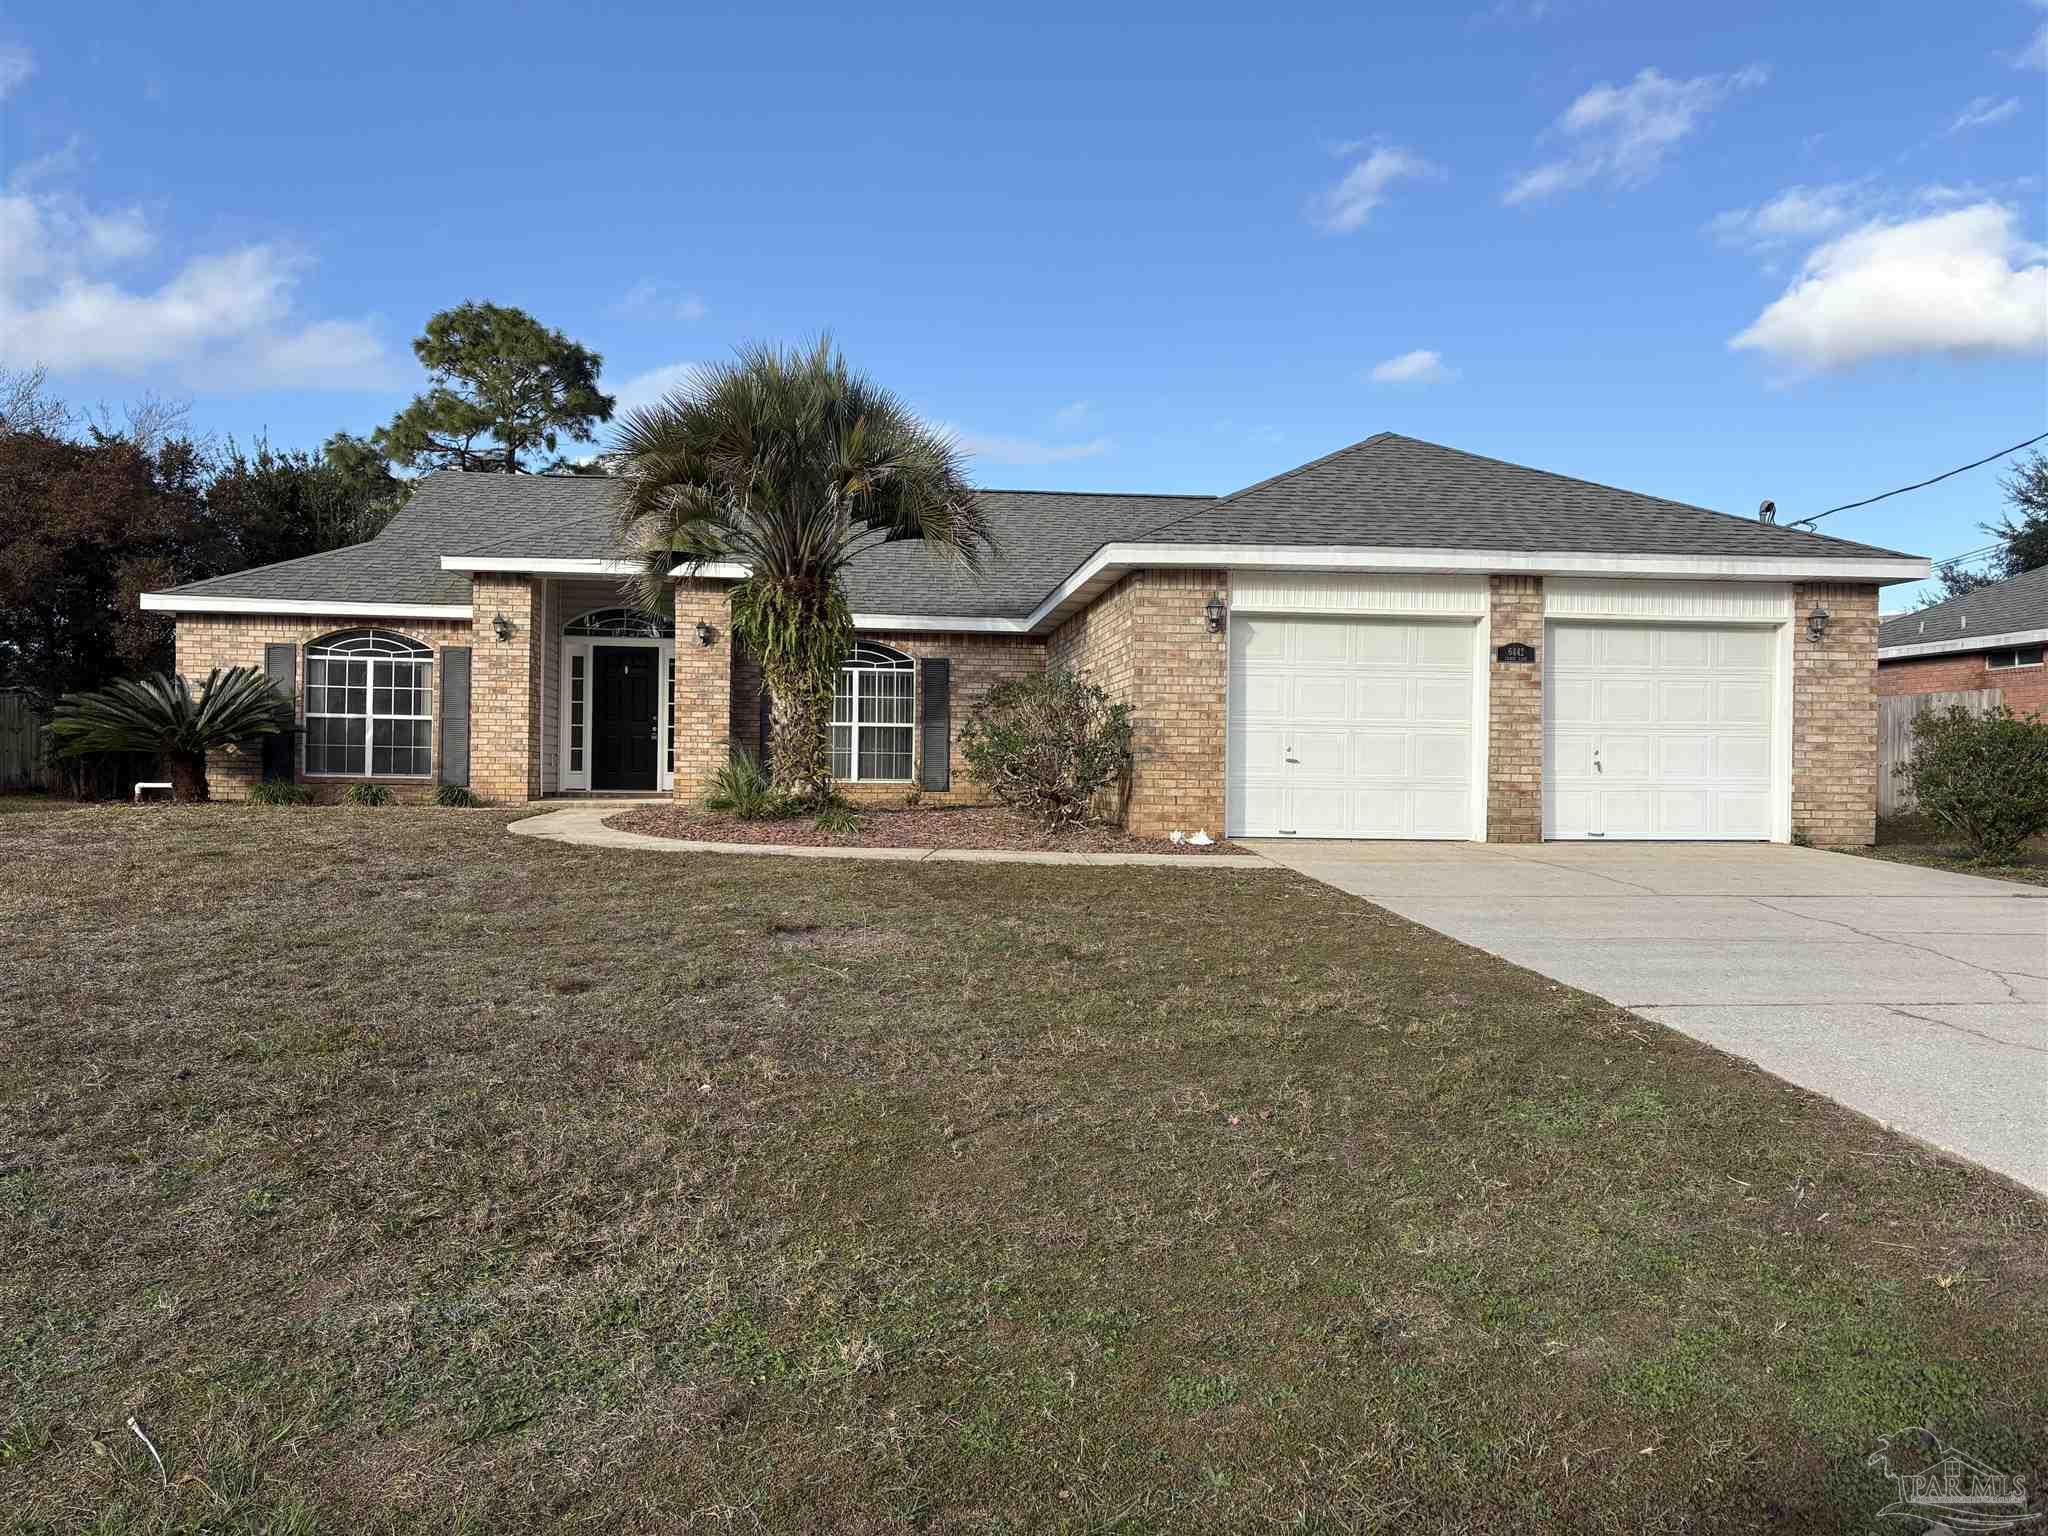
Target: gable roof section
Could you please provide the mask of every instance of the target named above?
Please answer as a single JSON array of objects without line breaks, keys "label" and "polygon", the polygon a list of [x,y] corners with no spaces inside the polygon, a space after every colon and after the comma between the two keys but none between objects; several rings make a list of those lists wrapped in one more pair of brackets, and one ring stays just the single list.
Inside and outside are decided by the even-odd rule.
[{"label": "gable roof section", "polygon": [[[1044,626],[1124,570],[1150,564],[1231,563],[1232,550],[1290,550],[1289,564],[1314,565],[1318,549],[1350,552],[1349,564],[1372,564],[1372,551],[1399,551],[1419,570],[1441,555],[1476,569],[1490,552],[1535,569],[1548,554],[1792,563],[1925,562],[1887,550],[1539,471],[1384,432],[1227,497],[982,490],[999,545],[978,573],[911,542],[873,547],[855,561],[846,578],[852,607],[873,628],[893,619],[931,629],[952,618],[1007,631]],[[390,527],[368,543],[145,595],[143,606],[170,610],[275,603],[301,612],[467,606],[471,569],[625,571],[634,559],[611,536],[619,483],[604,477],[439,473],[424,477]],[[1880,568],[1879,580],[1925,573]]]},{"label": "gable roof section", "polygon": [[1892,551],[1594,483],[1464,452],[1393,433],[1382,433],[1221,499],[1155,535],[1159,540],[1196,544],[1314,545],[1503,551],[1794,559],[1911,558]]},{"label": "gable roof section", "polygon": [[2048,565],[1943,601],[1917,612],[1884,620],[1880,626],[1879,657],[1961,652],[2048,638]]}]

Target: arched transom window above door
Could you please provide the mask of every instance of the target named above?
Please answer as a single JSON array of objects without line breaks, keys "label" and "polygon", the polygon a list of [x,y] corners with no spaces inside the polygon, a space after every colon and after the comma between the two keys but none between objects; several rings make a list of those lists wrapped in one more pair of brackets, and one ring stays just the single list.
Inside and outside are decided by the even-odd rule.
[{"label": "arched transom window above door", "polygon": [[880,643],[861,641],[838,673],[832,717],[832,772],[835,779],[847,782],[909,782],[912,778],[915,748],[916,673],[914,659]]},{"label": "arched transom window above door", "polygon": [[563,632],[566,637],[672,639],[675,633],[673,617],[625,607],[613,607],[588,611],[574,618],[565,625]]}]

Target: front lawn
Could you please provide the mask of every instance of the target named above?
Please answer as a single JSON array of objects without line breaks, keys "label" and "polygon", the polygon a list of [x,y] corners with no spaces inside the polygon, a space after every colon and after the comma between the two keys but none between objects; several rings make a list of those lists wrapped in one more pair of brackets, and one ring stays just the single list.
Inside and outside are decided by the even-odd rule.
[{"label": "front lawn", "polygon": [[847,831],[826,831],[812,815],[750,819],[683,806],[641,806],[607,817],[608,826],[652,836],[690,841],[854,848],[919,848],[1187,855],[1243,855],[1230,844],[1213,840],[1204,844],[1133,836],[1112,825],[1083,825],[1052,831],[1017,812],[995,804],[903,808],[855,807],[855,825]]},{"label": "front lawn", "polygon": [[[0,829],[0,1320],[0,1507],[19,1531],[1136,1531],[1866,1531],[1892,1490],[1863,1460],[1892,1431],[1923,1424],[1989,1464],[2048,1484],[2048,1206],[1677,1035],[1290,874],[711,857],[570,847],[504,836],[505,811],[186,808],[10,818]],[[168,1491],[127,1420],[162,1451]]]}]

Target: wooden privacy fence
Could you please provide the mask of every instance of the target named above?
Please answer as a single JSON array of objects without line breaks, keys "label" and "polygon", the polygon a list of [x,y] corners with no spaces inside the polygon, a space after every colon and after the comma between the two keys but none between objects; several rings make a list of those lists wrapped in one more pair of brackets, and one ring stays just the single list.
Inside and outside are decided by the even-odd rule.
[{"label": "wooden privacy fence", "polygon": [[1913,748],[1912,721],[1924,709],[1944,710],[1957,705],[1980,717],[2000,705],[2003,696],[2000,688],[1880,697],[1879,702],[1879,758],[1878,813],[1881,818],[1909,813],[1918,808],[1909,785],[1894,770],[1909,759]]},{"label": "wooden privacy fence", "polygon": [[0,690],[0,789],[44,788],[48,781],[48,768],[43,739],[43,722],[26,693],[13,690]]}]

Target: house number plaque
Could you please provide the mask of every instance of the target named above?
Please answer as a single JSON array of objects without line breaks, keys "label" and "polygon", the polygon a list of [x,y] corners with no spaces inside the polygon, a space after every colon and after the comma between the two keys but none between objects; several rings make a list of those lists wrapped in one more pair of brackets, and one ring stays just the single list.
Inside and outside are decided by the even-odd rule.
[{"label": "house number plaque", "polygon": [[1502,663],[1532,664],[1536,659],[1536,652],[1534,647],[1526,643],[1514,642],[1501,645],[1497,650],[1497,660]]}]

